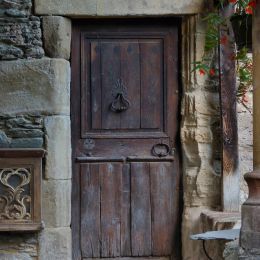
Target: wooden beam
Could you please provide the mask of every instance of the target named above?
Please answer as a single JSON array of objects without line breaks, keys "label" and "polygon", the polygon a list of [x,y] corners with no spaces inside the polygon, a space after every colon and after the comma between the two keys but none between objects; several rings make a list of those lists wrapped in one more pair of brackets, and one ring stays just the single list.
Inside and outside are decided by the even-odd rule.
[{"label": "wooden beam", "polygon": [[[219,59],[220,73],[220,102],[221,114],[222,132],[223,136],[222,141],[222,203],[223,211],[233,211],[231,212],[239,211],[240,198],[240,177],[238,163],[238,141],[237,122],[236,99],[236,66],[234,58],[236,53],[235,49],[234,36],[233,30],[230,23],[228,26],[221,26],[220,31]],[[230,16],[233,12],[233,8],[229,5],[219,12],[226,18]]]}]

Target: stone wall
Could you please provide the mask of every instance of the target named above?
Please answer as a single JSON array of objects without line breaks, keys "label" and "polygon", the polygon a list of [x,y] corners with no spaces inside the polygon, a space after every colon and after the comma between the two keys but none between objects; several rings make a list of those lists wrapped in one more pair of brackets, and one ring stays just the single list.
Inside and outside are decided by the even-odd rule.
[{"label": "stone wall", "polygon": [[[38,259],[51,260],[59,259],[71,260],[71,231],[70,227],[71,221],[71,148],[70,125],[70,65],[67,60],[70,56],[71,25],[70,20],[62,17],[45,17],[43,23],[41,17],[32,15],[32,0],[13,0],[9,1],[3,0],[0,4],[0,61],[0,122],[0,148],[46,148],[47,154],[44,163],[42,186],[42,216],[44,224],[44,231],[34,234],[0,234],[0,259],[14,259],[21,260]],[[53,46],[48,45],[50,42],[58,48],[53,50]],[[42,26],[44,30],[44,38],[42,31]],[[47,51],[44,52],[43,45]],[[55,51],[54,55],[50,51]]]},{"label": "stone wall", "polygon": [[8,60],[20,58],[40,58],[44,56],[44,52],[42,46],[40,22],[40,18],[35,16],[31,15],[32,1],[30,0],[16,0],[8,1],[4,0],[0,2],[0,59],[4,60]]},{"label": "stone wall", "polygon": [[[193,70],[192,62],[200,59],[203,54],[204,42],[204,36],[200,33],[205,30],[204,25],[199,16],[185,19],[183,26],[183,72],[182,70],[183,82],[182,121],[181,130],[181,138],[183,153],[183,177],[184,199],[184,209],[182,223],[182,233],[183,255],[183,259],[188,260],[200,260],[205,258],[201,245],[198,241],[191,241],[189,237],[192,234],[201,233],[205,231],[201,218],[201,213],[210,210],[219,210],[221,205],[221,179],[220,172],[221,168],[220,157],[220,148],[219,144],[220,136],[220,119],[219,108],[218,79],[215,77],[208,78],[191,71]],[[212,62],[214,63],[216,59],[213,55]]]}]

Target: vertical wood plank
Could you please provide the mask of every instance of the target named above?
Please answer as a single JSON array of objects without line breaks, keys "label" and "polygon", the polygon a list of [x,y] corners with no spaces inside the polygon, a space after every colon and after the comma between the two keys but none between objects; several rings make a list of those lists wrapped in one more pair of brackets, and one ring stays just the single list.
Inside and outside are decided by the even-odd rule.
[{"label": "vertical wood plank", "polygon": [[151,192],[151,200],[152,222],[152,255],[154,256],[171,255],[173,247],[174,227],[174,208],[177,208],[177,205],[174,205],[174,192],[175,194],[173,179],[173,167],[172,163],[163,162],[161,163],[150,163]]},{"label": "vertical wood plank", "polygon": [[100,46],[99,42],[95,41],[91,42],[90,50],[91,68],[90,67],[91,73],[90,77],[91,91],[91,114],[92,128],[95,129],[101,129],[102,111],[102,91],[101,91],[100,62],[101,57],[100,54]]},{"label": "vertical wood plank", "polygon": [[[230,24],[229,28],[223,27],[220,28],[220,38],[224,37],[228,37],[228,41],[227,44],[221,44],[219,47],[220,71],[220,82],[221,88],[220,92],[221,100],[221,106],[222,132],[223,136],[222,165],[222,203],[223,211],[239,211],[240,197],[239,195],[240,191],[240,176],[238,166],[238,142],[237,123],[236,100],[236,74],[235,61],[229,57],[235,56],[234,33]],[[233,12],[233,8],[228,4],[221,12],[224,17],[229,17]]]},{"label": "vertical wood plank", "polygon": [[81,248],[83,257],[100,257],[100,192],[99,169],[98,165],[83,164],[81,167]]},{"label": "vertical wood plank", "polygon": [[120,44],[117,42],[101,42],[101,68],[102,74],[101,72],[102,84],[102,129],[116,129],[120,128],[120,113],[111,112],[110,108],[111,104],[114,99],[113,95],[113,89],[116,84],[117,80],[120,79],[120,64],[121,66],[120,57]]},{"label": "vertical wood plank", "polygon": [[150,189],[150,174],[149,163],[131,163],[131,236],[132,256],[151,256],[151,212]]},{"label": "vertical wood plank", "polygon": [[121,200],[122,198],[121,205],[121,257],[126,256],[131,256],[131,235],[130,237],[131,231],[131,226],[130,209],[130,165],[126,163],[123,167],[122,178],[122,195]]},{"label": "vertical wood plank", "polygon": [[121,118],[121,129],[140,129],[140,59],[139,44],[136,40],[135,42],[130,41],[128,42],[121,43],[121,76],[122,80],[125,85],[127,92],[127,97],[130,102],[130,106],[127,111],[120,114]]},{"label": "vertical wood plank", "polygon": [[162,61],[162,41],[153,41],[145,42],[140,42],[141,60],[141,129],[150,128],[155,129],[160,128],[161,121],[161,117],[163,114],[163,94],[162,96],[163,88],[163,77],[162,70],[163,72]]},{"label": "vertical wood plank", "polygon": [[119,163],[104,163],[100,165],[101,187],[101,245],[101,257],[115,257],[120,256],[120,250],[121,238],[120,234],[121,224],[121,212],[120,212],[122,180],[121,178],[122,174],[122,165]]}]

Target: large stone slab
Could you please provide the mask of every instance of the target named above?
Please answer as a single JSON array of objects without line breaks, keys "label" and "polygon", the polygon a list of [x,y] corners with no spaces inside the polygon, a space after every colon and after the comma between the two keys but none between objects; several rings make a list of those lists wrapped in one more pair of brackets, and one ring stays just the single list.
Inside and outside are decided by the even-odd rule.
[{"label": "large stone slab", "polygon": [[45,179],[71,179],[71,133],[70,116],[49,116],[44,119],[44,124],[46,135],[46,145],[47,153],[46,158]]},{"label": "large stone slab", "polygon": [[71,260],[72,258],[72,251],[71,246],[72,248],[71,229],[69,228],[47,228],[43,230],[44,231],[40,234],[39,241],[39,259],[44,260]]},{"label": "large stone slab", "polygon": [[42,214],[44,223],[46,228],[65,227],[69,227],[71,223],[71,180],[62,180],[56,181],[52,180],[50,181],[43,181],[42,188]]},{"label": "large stone slab", "polygon": [[4,114],[23,114],[27,113],[36,114],[55,114],[70,115],[70,66],[68,61],[61,59],[49,59],[45,58],[38,60],[29,60],[7,61],[0,62],[0,111]]},{"label": "large stone slab", "polygon": [[202,10],[204,1],[200,0],[186,0],[182,1],[176,0],[108,0],[44,0],[46,1],[39,0],[35,0],[35,10],[36,14],[53,15],[81,16],[129,16],[158,15],[181,14],[189,14],[198,13]]},{"label": "large stone slab", "polygon": [[67,18],[59,16],[44,16],[42,20],[43,31],[43,35],[45,51],[47,55],[48,56],[52,58],[63,58],[68,60],[70,58],[71,32],[71,20]]}]

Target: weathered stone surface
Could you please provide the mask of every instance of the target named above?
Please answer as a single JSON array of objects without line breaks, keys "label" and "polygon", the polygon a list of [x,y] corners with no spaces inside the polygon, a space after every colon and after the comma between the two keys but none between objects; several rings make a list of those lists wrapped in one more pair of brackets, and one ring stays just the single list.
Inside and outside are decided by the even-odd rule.
[{"label": "weathered stone surface", "polygon": [[204,211],[208,209],[204,207],[195,207],[193,208],[186,208],[184,211],[182,219],[182,245],[184,245],[182,248],[182,256],[184,260],[202,260],[207,259],[203,251],[202,244],[200,241],[194,241],[190,239],[190,235],[202,233],[203,229],[200,216],[202,211]]},{"label": "weathered stone surface", "polygon": [[0,148],[7,148],[9,147],[14,148],[42,148],[44,142],[43,135],[44,137],[43,124],[43,119],[39,116],[31,116],[27,115],[21,116],[8,116],[0,115]]},{"label": "weathered stone surface", "polygon": [[46,1],[39,0],[35,0],[35,10],[36,14],[55,15],[78,16],[126,16],[133,15],[131,16],[146,15],[158,15],[181,14],[188,14],[199,13],[202,9],[204,5],[204,1],[200,0],[187,0],[183,1],[173,0],[165,0],[161,1],[155,0],[146,0],[142,1],[138,0],[44,0]]},{"label": "weathered stone surface", "polygon": [[244,179],[244,174],[253,171],[253,116],[251,112],[252,110],[252,93],[248,94],[249,100],[247,104],[248,110],[242,104],[238,103],[237,105],[238,117],[237,116],[238,122],[238,134],[239,156],[239,168],[241,175],[240,185],[241,189],[240,194],[240,205],[247,199],[248,195],[248,188],[246,183]]},{"label": "weathered stone surface", "polygon": [[[184,85],[181,114],[182,112],[181,137],[183,156],[183,165],[184,211],[182,221],[182,255],[184,260],[201,260],[207,259],[203,251],[201,242],[197,241],[191,241],[189,236],[193,234],[205,232],[200,216],[205,209],[216,209],[220,207],[221,203],[221,167],[220,152],[221,146],[219,145],[220,135],[219,96],[217,91],[218,79],[214,77],[210,78],[206,77],[201,77],[198,73],[190,71],[193,67],[189,65],[191,60],[200,60],[204,52],[204,34],[196,33],[205,31],[205,26],[198,17],[184,19],[183,56],[183,67],[188,69],[183,71],[183,87]],[[217,57],[210,57],[213,63],[217,61]],[[217,255],[219,252],[214,251],[213,254]]]},{"label": "weathered stone surface", "polygon": [[259,249],[245,250],[244,249],[240,247],[239,250],[239,257],[236,259],[243,260],[260,260],[260,251]]},{"label": "weathered stone surface", "polygon": [[38,255],[38,243],[37,236],[33,234],[17,234],[12,233],[8,234],[1,234],[0,237],[0,259],[15,260],[28,260],[35,259]]},{"label": "weathered stone surface", "polygon": [[72,252],[71,245],[72,247],[71,234],[71,229],[69,228],[47,228],[43,230],[43,231],[40,235],[39,242],[40,240],[39,249],[39,257],[40,259],[49,260],[71,260],[72,258]]},{"label": "weathered stone surface", "polygon": [[63,58],[68,60],[70,58],[71,40],[71,20],[67,18],[59,16],[44,16],[42,20],[43,32],[43,36],[45,51],[47,55],[48,56],[52,58]]},{"label": "weathered stone surface", "polygon": [[10,144],[10,139],[6,136],[5,132],[4,132],[0,130],[0,148],[8,148]]},{"label": "weathered stone surface", "polygon": [[14,140],[13,138],[10,144],[10,148],[42,148],[43,146],[43,138],[15,138]]},{"label": "weathered stone surface", "polygon": [[10,60],[20,58],[29,58],[27,57],[36,58],[40,58],[44,56],[44,51],[42,45],[40,21],[38,17],[29,17],[27,18],[0,18],[0,59],[5,60]]},{"label": "weathered stone surface", "polygon": [[239,251],[239,241],[237,240],[233,241],[232,241],[225,244],[225,248],[223,254],[223,258],[226,260],[236,260],[238,259]]},{"label": "weathered stone surface", "polygon": [[1,1],[0,4],[0,17],[11,17],[9,16],[16,17],[25,17],[30,15],[31,11],[32,4],[32,0],[14,0],[10,1]]},{"label": "weathered stone surface", "polygon": [[44,223],[47,228],[58,227],[69,227],[71,223],[71,180],[60,180],[58,181],[54,180],[49,181],[43,181],[42,188],[42,214]]},{"label": "weathered stone surface", "polygon": [[69,115],[70,107],[70,67],[68,61],[61,59],[49,59],[46,58],[37,60],[2,61],[0,64],[0,101],[1,99],[0,110],[3,114],[23,114],[30,113],[34,114],[38,113],[47,114],[65,114]]},{"label": "weathered stone surface", "polygon": [[0,253],[0,259],[5,260],[32,260],[34,259],[27,254],[22,253],[20,254],[15,254],[9,253],[11,254],[4,253]]},{"label": "weathered stone surface", "polygon": [[71,130],[70,117],[68,116],[51,116],[45,118],[44,122],[46,137],[46,148],[48,152],[46,156],[46,160],[45,179],[71,179],[71,139],[70,128]]}]

